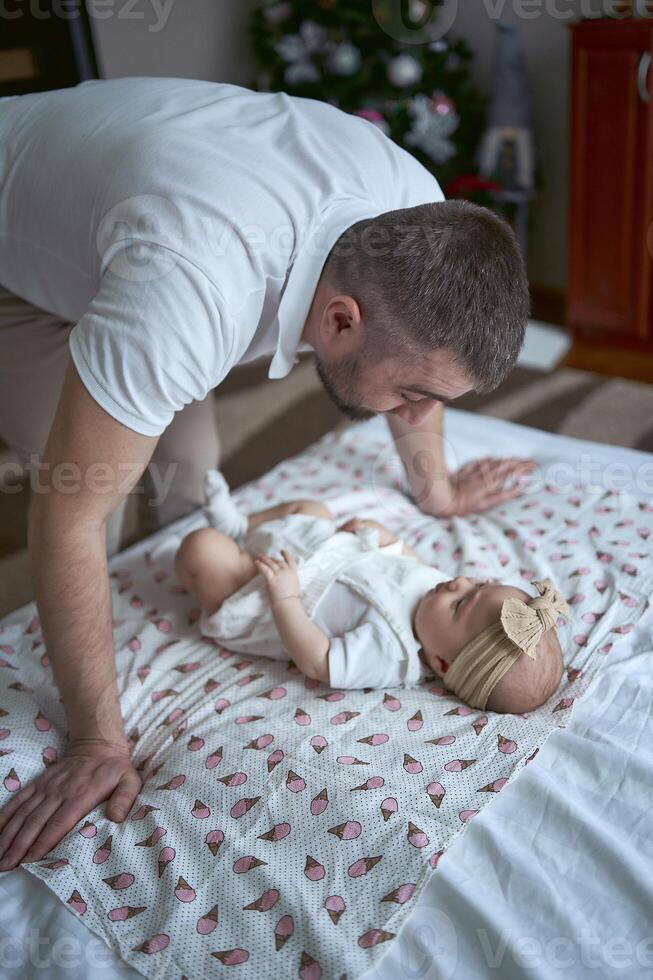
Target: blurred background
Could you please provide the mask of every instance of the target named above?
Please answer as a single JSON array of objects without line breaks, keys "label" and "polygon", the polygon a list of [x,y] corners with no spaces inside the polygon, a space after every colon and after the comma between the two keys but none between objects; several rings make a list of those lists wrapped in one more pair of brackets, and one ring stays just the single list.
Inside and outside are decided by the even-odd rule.
[{"label": "blurred background", "polygon": [[[31,0],[3,11],[0,38],[0,96],[68,86],[88,78],[148,75],[201,78],[325,100],[376,124],[435,174],[448,197],[466,197],[498,210],[512,223],[526,258],[532,293],[532,321],[518,369],[496,393],[462,398],[455,405],[565,434],[652,451],[653,443],[653,302],[651,252],[653,245],[653,110],[652,106],[653,2],[635,0],[272,0]],[[306,358],[284,381],[267,381],[267,362],[237,369],[214,394],[222,440],[222,468],[233,487],[253,478],[344,422],[322,392],[311,365]],[[17,495],[14,510],[5,500],[0,536],[0,562],[24,548],[24,494]],[[134,523],[130,541],[140,534]]]}]

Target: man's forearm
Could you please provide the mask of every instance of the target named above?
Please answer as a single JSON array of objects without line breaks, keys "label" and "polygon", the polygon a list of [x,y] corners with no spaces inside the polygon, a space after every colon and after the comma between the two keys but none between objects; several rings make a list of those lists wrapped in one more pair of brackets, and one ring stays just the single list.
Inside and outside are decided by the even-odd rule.
[{"label": "man's forearm", "polygon": [[435,404],[431,412],[425,421],[416,426],[412,426],[397,416],[388,415],[387,420],[406,473],[410,495],[424,513],[434,513],[450,504],[452,497],[452,490],[445,458],[443,440],[443,416],[444,412],[442,404]]},{"label": "man's forearm", "polygon": [[69,739],[96,738],[120,745],[127,744],[118,700],[112,630],[111,596],[103,531],[85,526],[71,530],[69,525],[57,526],[53,514],[41,513],[30,517],[28,539],[31,570],[37,607],[47,650],[66,713]]}]

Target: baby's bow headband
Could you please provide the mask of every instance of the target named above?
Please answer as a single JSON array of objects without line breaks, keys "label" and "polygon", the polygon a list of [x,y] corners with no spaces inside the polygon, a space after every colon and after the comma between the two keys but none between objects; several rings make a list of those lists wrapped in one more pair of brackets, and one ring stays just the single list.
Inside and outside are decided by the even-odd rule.
[{"label": "baby's bow headband", "polygon": [[536,647],[544,633],[555,628],[559,615],[569,619],[571,615],[569,606],[550,580],[532,582],[540,595],[526,602],[515,598],[507,598],[502,604],[500,621],[487,628],[465,646],[450,666],[446,676],[446,686],[469,705],[484,709],[491,692],[523,652],[532,659],[536,660]]},{"label": "baby's bow headband", "polygon": [[526,603],[520,599],[508,598],[503,603],[501,611],[501,623],[506,634],[512,642],[532,659],[536,658],[536,647],[543,634],[556,627],[559,616],[570,619],[569,605],[548,579],[543,581],[536,581],[532,583],[541,595]]}]

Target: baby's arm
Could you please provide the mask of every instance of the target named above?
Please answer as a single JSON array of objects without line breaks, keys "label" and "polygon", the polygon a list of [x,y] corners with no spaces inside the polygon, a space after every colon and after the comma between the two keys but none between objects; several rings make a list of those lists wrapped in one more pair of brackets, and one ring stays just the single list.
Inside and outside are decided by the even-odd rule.
[{"label": "baby's arm", "polygon": [[[361,519],[355,518],[349,520],[340,526],[337,530],[355,533],[358,528],[367,527],[371,527],[379,530],[379,544],[382,548],[387,545],[392,544],[400,539],[379,522],[371,519]],[[418,554],[402,540],[402,554],[421,560]]]},{"label": "baby's arm", "polygon": [[266,580],[272,615],[284,648],[303,673],[307,676],[329,684],[328,659],[330,640],[309,618],[302,604],[300,593],[300,585],[294,560],[286,551],[282,550],[283,559],[276,559],[269,556],[257,556],[255,562]]}]

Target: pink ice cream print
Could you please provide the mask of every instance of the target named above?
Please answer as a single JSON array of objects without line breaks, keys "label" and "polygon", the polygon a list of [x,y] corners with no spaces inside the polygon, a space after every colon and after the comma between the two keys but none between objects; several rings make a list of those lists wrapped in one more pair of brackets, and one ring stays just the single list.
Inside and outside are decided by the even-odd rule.
[{"label": "pink ice cream print", "polygon": [[225,839],[224,831],[217,829],[209,832],[205,838],[205,842],[214,857],[217,855],[220,848]]},{"label": "pink ice cream print", "polygon": [[273,888],[265,891],[262,894],[259,898],[247,905],[243,906],[243,910],[251,910],[263,912],[268,911],[275,906],[279,899],[280,895],[279,891]]},{"label": "pink ice cream print", "polygon": [[357,941],[362,948],[368,948],[390,940],[394,938],[396,934],[380,929],[372,929],[360,935]]},{"label": "pink ice cream print", "polygon": [[505,754],[511,754],[517,750],[517,743],[513,740],[507,738],[500,734],[497,737],[498,747],[497,745],[499,751]]},{"label": "pink ice cream print", "polygon": [[3,784],[6,790],[11,793],[18,791],[21,787],[21,782],[15,770],[12,767],[8,772],[3,781]]},{"label": "pink ice cream print", "polygon": [[382,860],[382,855],[378,856],[370,857],[364,857],[360,858],[351,864],[347,870],[348,875],[353,878],[359,877],[367,874],[372,869]]},{"label": "pink ice cream print", "polygon": [[289,791],[293,793],[297,793],[301,792],[306,788],[306,784],[303,778],[293,771],[289,770],[286,781],[286,786]]},{"label": "pink ice cream print", "polygon": [[174,848],[167,846],[160,851],[158,859],[158,877],[161,878],[168,865],[172,862],[176,856],[176,852]]},{"label": "pink ice cream print", "polygon": [[345,711],[335,714],[330,720],[331,725],[338,725],[345,724],[360,714],[360,712],[354,711]]},{"label": "pink ice cream print", "polygon": [[300,980],[320,980],[322,973],[319,963],[309,954],[305,951],[301,952],[299,974]]},{"label": "pink ice cream print", "polygon": [[371,777],[363,783],[352,788],[351,791],[366,791],[380,788],[385,784],[384,777],[378,776]]},{"label": "pink ice cream print", "polygon": [[401,703],[399,699],[395,696],[390,695],[385,692],[383,699],[383,707],[390,711],[396,711],[400,709]]},{"label": "pink ice cream print", "polygon": [[387,820],[398,811],[398,804],[396,798],[392,797],[388,797],[381,803],[380,808],[385,823]]},{"label": "pink ice cream print", "polygon": [[139,915],[146,910],[146,906],[127,906],[118,907],[111,910],[107,913],[107,918],[111,921],[123,922]]},{"label": "pink ice cream print", "polygon": [[257,867],[268,864],[267,862],[257,858],[253,855],[246,855],[234,861],[233,870],[236,874],[242,874],[254,869]]},{"label": "pink ice cream print", "polygon": [[439,809],[446,792],[445,789],[440,782],[435,781],[428,784],[426,791],[434,805]]},{"label": "pink ice cream print", "polygon": [[142,840],[138,841],[133,845],[136,847],[153,847],[166,835],[167,831],[166,829],[160,826],[156,826],[150,835]]},{"label": "pink ice cream print", "polygon": [[325,875],[325,870],[323,865],[315,859],[309,855],[307,855],[304,868],[304,875],[311,881],[320,881]]},{"label": "pink ice cream print", "polygon": [[478,792],[485,792],[498,793],[506,784],[508,780],[504,777],[495,780],[487,784],[479,789]]},{"label": "pink ice cream print", "polygon": [[422,764],[407,753],[404,754],[403,768],[410,774],[420,774],[423,770]]},{"label": "pink ice cream print", "polygon": [[410,844],[417,848],[421,848],[425,846],[429,843],[429,838],[424,832],[410,821],[408,822],[407,838]]},{"label": "pink ice cream print", "polygon": [[282,840],[290,833],[291,829],[290,823],[283,822],[275,825],[263,834],[258,835],[258,839],[274,842]]},{"label": "pink ice cream print", "polygon": [[76,912],[80,915],[84,915],[87,910],[87,903],[82,898],[78,890],[74,890],[71,894],[67,902],[68,905]]},{"label": "pink ice cream print", "polygon": [[310,743],[315,752],[319,754],[327,747],[328,743],[325,737],[321,735],[316,735],[311,738]]},{"label": "pink ice cream print", "polygon": [[155,954],[164,950],[170,945],[170,936],[164,932],[153,936],[146,940],[142,943],[132,948],[132,952],[140,952],[149,955]]},{"label": "pink ice cream print", "polygon": [[159,809],[158,807],[155,807],[148,804],[143,804],[137,808],[131,816],[131,821],[138,821],[143,819],[150,813]]},{"label": "pink ice cream print", "polygon": [[181,875],[178,879],[177,884],[174,890],[175,897],[181,902],[187,903],[195,900],[196,896],[196,892]]},{"label": "pink ice cream print", "polygon": [[286,914],[279,919],[274,928],[275,944],[276,952],[280,951],[288,940],[294,934],[294,921],[292,915]]},{"label": "pink ice cream print", "polygon": [[476,762],[476,759],[455,759],[448,762],[444,765],[444,769],[448,772],[459,772],[463,771]]},{"label": "pink ice cream print", "polygon": [[335,836],[341,840],[349,840],[354,839],[360,836],[362,828],[360,823],[357,821],[347,821],[333,827],[329,828],[327,832]]},{"label": "pink ice cream print", "polygon": [[85,822],[78,832],[80,835],[88,839],[91,839],[95,837],[97,833],[97,828],[95,824],[89,821],[85,821]]},{"label": "pink ice cream print", "polygon": [[422,713],[419,709],[414,715],[409,718],[406,724],[409,731],[419,731],[423,726],[423,718]]},{"label": "pink ice cream print", "polygon": [[333,896],[328,896],[324,903],[324,907],[325,907],[333,924],[337,925],[346,907],[346,903],[342,897],[338,895],[331,895]]},{"label": "pink ice cream print", "polygon": [[383,902],[389,902],[401,905],[410,900],[416,888],[416,884],[412,883],[405,883],[395,888],[384,896],[380,901]]},{"label": "pink ice cream print", "polygon": [[327,789],[325,788],[312,799],[310,806],[310,811],[313,816],[317,816],[325,811],[329,803]]},{"label": "pink ice cream print", "polygon": [[258,803],[261,798],[261,796],[250,798],[243,798],[239,800],[231,807],[230,816],[235,819],[239,819]]},{"label": "pink ice cream print", "polygon": [[246,963],[249,958],[249,954],[246,949],[242,949],[239,945],[232,949],[222,949],[210,954],[226,966],[237,966],[241,963]]},{"label": "pink ice cream print", "polygon": [[135,877],[132,873],[124,872],[101,880],[113,890],[122,890],[128,888],[134,883]]},{"label": "pink ice cream print", "polygon": [[276,765],[277,765],[282,761],[284,757],[284,752],[280,749],[276,749],[268,756],[267,763],[267,768],[268,772],[272,772]]},{"label": "pink ice cream print", "polygon": [[93,863],[97,864],[101,864],[107,861],[111,854],[112,848],[112,835],[109,835],[105,840],[101,846],[97,849],[93,855]]},{"label": "pink ice cream print", "polygon": [[357,740],[360,743],[374,746],[378,746],[387,743],[389,739],[389,735],[382,733],[376,733]]},{"label": "pink ice cream print", "polygon": [[196,927],[198,934],[203,935],[209,935],[214,931],[218,923],[218,906],[214,905],[211,909],[197,920]]},{"label": "pink ice cream print", "polygon": [[260,736],[250,742],[243,747],[246,749],[260,750],[266,748],[274,739],[274,735],[267,733]]},{"label": "pink ice cream print", "polygon": [[241,771],[237,771],[221,777],[218,777],[218,780],[228,787],[236,787],[244,784],[247,780],[247,774]]}]

